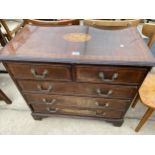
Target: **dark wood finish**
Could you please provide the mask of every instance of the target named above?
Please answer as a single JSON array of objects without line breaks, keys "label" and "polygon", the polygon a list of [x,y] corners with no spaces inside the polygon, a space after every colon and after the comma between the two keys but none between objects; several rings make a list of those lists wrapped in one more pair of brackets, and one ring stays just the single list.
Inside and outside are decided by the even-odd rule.
[{"label": "dark wood finish", "polygon": [[125,120],[119,120],[117,121],[116,121],[112,124],[116,127],[121,127],[123,125],[124,121]]},{"label": "dark wood finish", "polygon": [[71,81],[71,75],[70,71],[71,67],[68,65],[51,65],[47,64],[27,63],[9,63],[7,64],[10,69],[10,70],[15,77],[15,78],[20,79],[25,79],[42,80],[49,80],[66,81]]},{"label": "dark wood finish", "polygon": [[[11,43],[10,43],[3,49],[1,51],[0,60],[26,61],[30,61],[37,62],[37,61],[44,62],[63,63],[98,64],[118,65],[125,66],[151,66],[155,64],[155,60],[153,56],[144,42],[136,28],[133,27],[125,29],[117,30],[102,30],[91,27],[85,26],[76,26],[54,27],[43,27],[27,25],[18,33]],[[77,34],[84,34],[84,36],[79,36],[78,39],[85,38],[85,34],[91,37],[90,41],[85,41],[81,42],[75,41],[76,35],[73,38],[74,41],[68,41],[64,39],[65,35],[70,33]]]},{"label": "dark wood finish", "polygon": [[23,92],[36,93],[56,94],[63,95],[71,95],[84,96],[101,97],[110,98],[127,99],[131,99],[133,98],[136,91],[137,91],[137,87],[135,86],[129,86],[117,85],[117,88],[115,85],[97,84],[86,83],[64,82],[53,82],[35,81],[28,81],[18,80],[18,84],[19,84],[23,91]]},{"label": "dark wood finish", "polygon": [[[123,67],[125,68],[121,67],[98,66],[84,66],[78,65],[80,66],[76,66],[76,80],[82,82],[90,82],[105,83],[122,84],[132,84],[136,85],[140,84],[143,79],[144,78],[146,73],[147,73],[147,69],[145,68],[141,68]],[[113,76],[116,74],[116,77]]]},{"label": "dark wood finish", "polygon": [[148,119],[154,111],[154,109],[152,108],[148,108],[148,109],[139,123],[135,130],[137,132],[138,132]]},{"label": "dark wood finish", "polygon": [[[115,126],[121,126],[123,122],[125,114],[135,97],[140,86],[151,67],[155,62],[152,55],[135,28],[131,28],[119,30],[100,30],[95,28],[83,26],[53,27],[25,26],[9,44],[5,48],[1,50],[0,60],[4,61],[4,64],[26,101],[32,112],[33,119],[40,120],[45,117],[57,115],[63,116],[67,115],[76,116],[81,116],[95,118],[105,120],[114,123]],[[59,102],[53,106],[54,102],[53,97]],[[107,101],[109,103],[107,107],[106,106]]]},{"label": "dark wood finish", "polygon": [[0,88],[0,100],[4,100],[7,104],[11,104],[12,102],[2,90]]},{"label": "dark wood finish", "polygon": [[[36,120],[42,120],[43,118],[55,116],[56,117],[63,117],[67,118],[71,116],[72,118],[76,118],[80,119],[82,118],[84,117],[82,117],[79,115],[72,115],[60,114],[62,115],[54,113],[52,114],[48,113],[44,114],[46,113],[40,113],[34,112],[30,114],[32,115],[32,117]],[[89,119],[94,120],[98,120],[103,121],[103,120],[109,123],[113,123],[114,126],[119,127],[123,124],[124,120],[121,118],[116,118],[118,119],[114,118],[110,118],[98,117],[87,116],[89,115],[86,116],[85,114],[84,118]]]},{"label": "dark wood finish", "polygon": [[43,116],[36,115],[35,116],[33,112],[32,114],[31,114],[34,120],[42,120]]},{"label": "dark wood finish", "polygon": [[90,109],[112,109],[120,111],[124,111],[130,102],[130,100],[117,100],[113,99],[97,98],[82,97],[72,96],[65,96],[55,95],[37,94],[32,94],[28,93],[24,95],[30,104],[44,104],[51,105],[57,108],[58,107],[68,106],[71,107],[80,107]]},{"label": "dark wood finish", "polygon": [[24,94],[20,92],[22,92],[22,91],[18,83],[17,82],[17,81],[14,77],[12,73],[10,71],[6,63],[4,61],[3,64],[10,75],[16,86],[24,99],[25,99],[26,103],[31,111],[32,113],[33,111],[32,106],[28,104],[28,102],[24,96]]},{"label": "dark wood finish", "polygon": [[62,114],[82,116],[89,116],[96,117],[113,118],[121,118],[122,114],[122,112],[120,111],[116,111],[105,109],[97,109],[99,110],[91,109],[93,110],[87,109],[83,109],[82,107],[78,108],[69,107],[65,106],[62,108],[58,107],[60,108],[54,108],[50,106],[52,105],[38,104],[32,104],[32,106],[34,110],[34,112],[42,113],[55,114]]}]

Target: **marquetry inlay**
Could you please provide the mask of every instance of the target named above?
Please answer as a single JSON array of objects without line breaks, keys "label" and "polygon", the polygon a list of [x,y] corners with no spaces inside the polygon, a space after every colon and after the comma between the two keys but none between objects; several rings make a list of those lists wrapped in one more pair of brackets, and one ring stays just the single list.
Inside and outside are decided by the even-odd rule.
[{"label": "marquetry inlay", "polygon": [[63,37],[65,40],[73,42],[83,42],[87,41],[91,39],[91,36],[89,34],[81,33],[67,33],[69,34],[65,34]]}]

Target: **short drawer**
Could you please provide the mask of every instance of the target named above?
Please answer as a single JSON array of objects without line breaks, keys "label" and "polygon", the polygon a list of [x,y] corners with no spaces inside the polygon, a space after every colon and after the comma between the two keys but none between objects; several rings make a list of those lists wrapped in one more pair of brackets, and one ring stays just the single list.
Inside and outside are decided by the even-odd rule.
[{"label": "short drawer", "polygon": [[147,72],[147,68],[143,68],[125,67],[118,67],[94,66],[88,66],[76,65],[75,68],[76,80],[82,82],[90,82],[105,83],[122,84],[127,84],[138,85],[142,81],[145,76]]},{"label": "short drawer", "polygon": [[89,96],[98,97],[113,98],[128,99],[133,98],[137,90],[137,87],[135,86],[129,86],[117,85],[99,84],[82,83],[70,82],[53,82],[37,81],[33,81],[19,80],[18,82],[23,91],[23,92],[40,93],[52,94],[69,95]]},{"label": "short drawer", "polygon": [[15,78],[22,79],[27,79],[44,80],[49,80],[66,81],[71,81],[71,75],[70,70],[71,72],[71,67],[68,65],[61,65],[49,64],[31,63],[7,63],[7,65],[9,68],[9,69]]},{"label": "short drawer", "polygon": [[102,109],[96,110],[94,108],[94,110],[78,108],[67,107],[67,106],[62,108],[58,107],[60,108],[54,108],[49,105],[41,104],[33,104],[31,105],[34,111],[35,112],[47,114],[63,114],[67,115],[84,116],[96,117],[113,118],[121,118],[123,116],[123,112],[119,111],[109,110],[106,109],[102,110],[104,109],[100,110]]},{"label": "short drawer", "polygon": [[98,98],[81,97],[71,96],[64,96],[54,95],[36,94],[25,94],[25,96],[27,100],[30,104],[43,104],[50,105],[55,108],[66,106],[75,107],[79,107],[93,109],[114,109],[120,111],[125,111],[128,106],[130,102],[129,100],[122,100]]}]

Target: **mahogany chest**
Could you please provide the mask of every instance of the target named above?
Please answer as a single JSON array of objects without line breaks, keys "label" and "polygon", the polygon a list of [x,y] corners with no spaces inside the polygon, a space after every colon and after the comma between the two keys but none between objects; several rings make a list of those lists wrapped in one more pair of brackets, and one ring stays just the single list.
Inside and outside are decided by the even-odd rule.
[{"label": "mahogany chest", "polygon": [[130,28],[118,30],[102,30],[90,27],[82,26],[52,27],[46,27],[28,26],[28,25],[23,28],[19,34],[1,50],[0,59],[4,64],[15,83],[16,84],[31,110],[33,118],[37,120],[54,115],[69,116],[76,116],[99,119],[111,122],[116,126],[121,126],[125,115],[128,109],[137,96],[138,90],[148,72],[154,64],[154,58],[137,31],[136,28]]}]

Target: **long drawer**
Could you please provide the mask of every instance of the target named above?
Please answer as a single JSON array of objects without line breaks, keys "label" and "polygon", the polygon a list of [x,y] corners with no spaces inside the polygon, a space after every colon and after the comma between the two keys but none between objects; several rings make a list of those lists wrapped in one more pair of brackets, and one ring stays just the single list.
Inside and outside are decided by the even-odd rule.
[{"label": "long drawer", "polygon": [[76,107],[88,108],[93,109],[114,109],[120,111],[124,111],[129,104],[131,102],[128,100],[122,100],[98,98],[81,97],[71,96],[64,96],[54,95],[36,94],[25,94],[25,96],[29,104],[42,104],[51,105],[51,106],[56,108],[65,106]]},{"label": "long drawer", "polygon": [[70,82],[53,82],[37,81],[33,81],[19,80],[18,82],[23,92],[44,93],[50,94],[69,95],[90,96],[96,97],[115,98],[125,99],[129,99],[133,98],[135,93],[137,89],[137,87],[135,86],[111,85],[105,84],[94,84]]},{"label": "long drawer", "polygon": [[15,78],[20,79],[25,79],[42,80],[48,80],[65,81],[71,81],[71,69],[70,65],[61,65],[49,64],[31,63],[7,63],[9,69]]},{"label": "long drawer", "polygon": [[58,107],[60,108],[54,108],[50,106],[52,105],[38,104],[33,104],[31,105],[34,111],[34,112],[48,114],[61,114],[82,116],[89,116],[96,117],[113,118],[120,118],[122,117],[124,113],[120,111],[116,111],[112,110],[104,109],[101,110],[100,108],[99,110],[93,109],[92,110],[88,109],[77,108],[67,107],[67,106],[62,108]]},{"label": "long drawer", "polygon": [[75,73],[76,81],[85,82],[89,82],[104,83],[121,84],[129,84],[136,85],[140,84],[147,72],[147,69],[145,68],[126,67],[122,67],[98,66],[90,66],[79,65],[75,66]]}]

